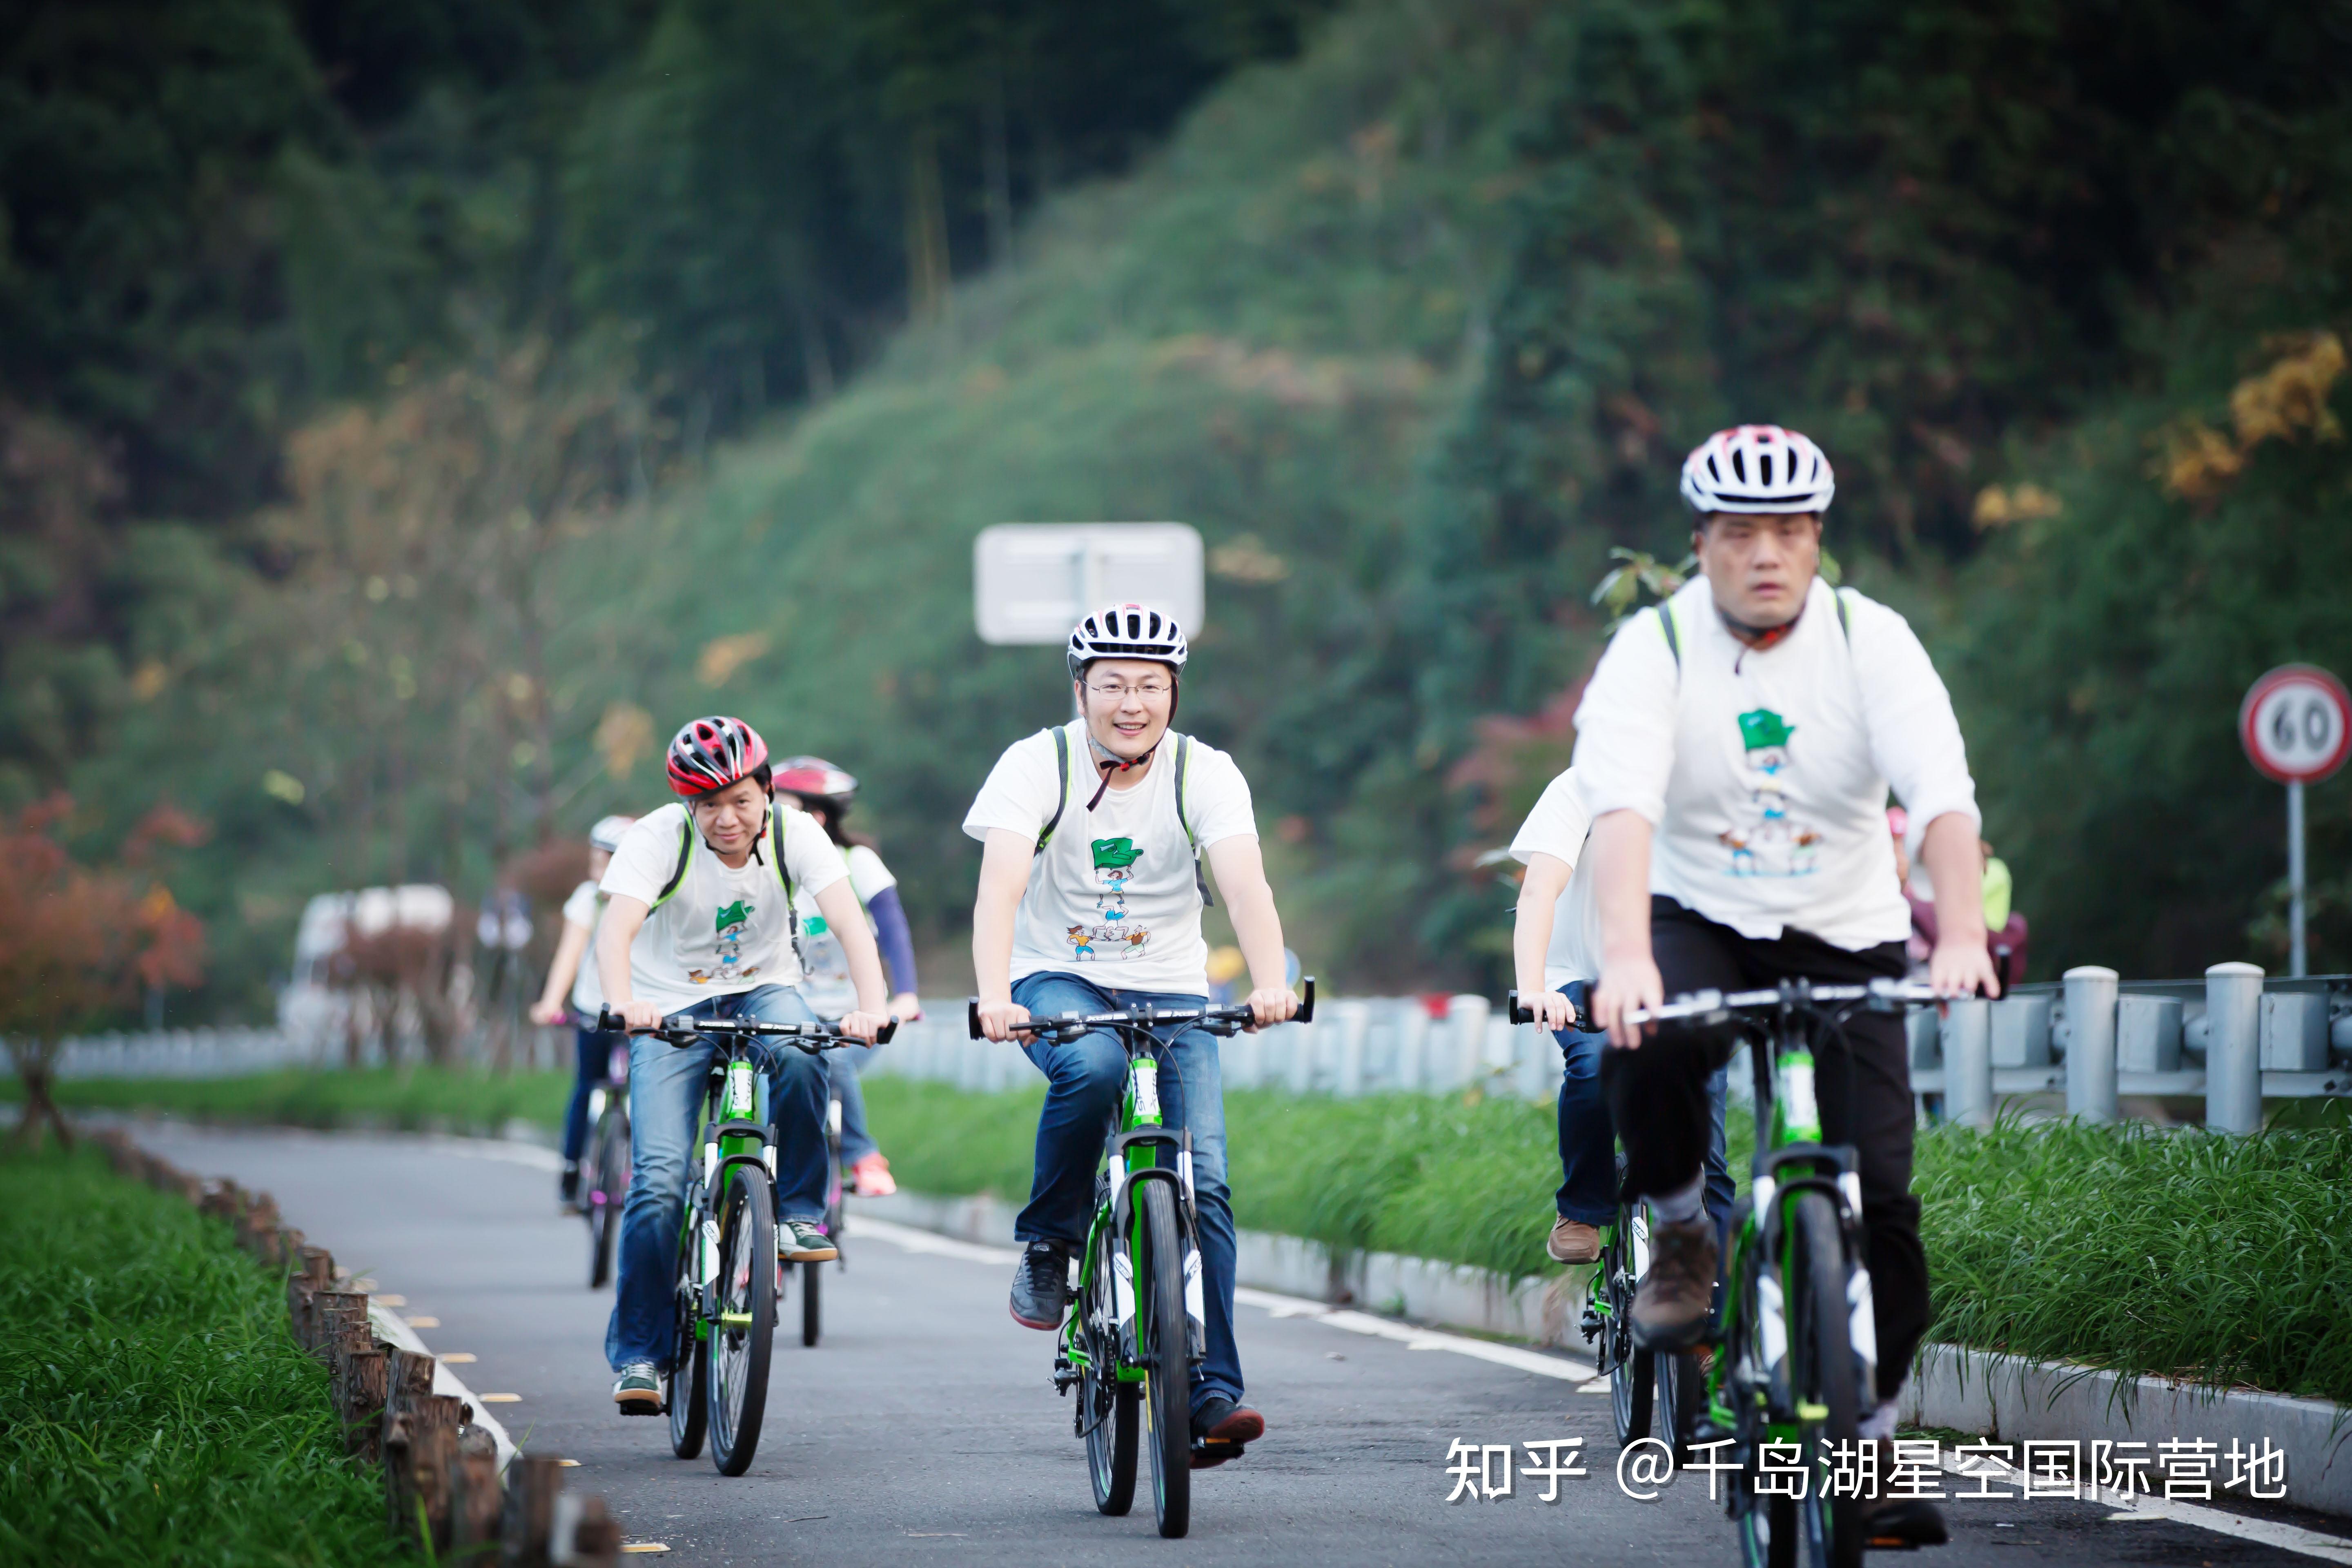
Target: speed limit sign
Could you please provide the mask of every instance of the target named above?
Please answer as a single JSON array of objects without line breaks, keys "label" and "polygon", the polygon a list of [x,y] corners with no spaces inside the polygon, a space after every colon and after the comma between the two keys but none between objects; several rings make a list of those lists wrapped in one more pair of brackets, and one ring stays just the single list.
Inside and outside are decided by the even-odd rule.
[{"label": "speed limit sign", "polygon": [[2275,782],[2293,784],[2318,782],[2335,773],[2352,752],[2352,696],[2333,674],[2312,665],[2289,665],[2271,670],[2253,684],[2242,702],[2240,718],[2241,741],[2256,769]]}]

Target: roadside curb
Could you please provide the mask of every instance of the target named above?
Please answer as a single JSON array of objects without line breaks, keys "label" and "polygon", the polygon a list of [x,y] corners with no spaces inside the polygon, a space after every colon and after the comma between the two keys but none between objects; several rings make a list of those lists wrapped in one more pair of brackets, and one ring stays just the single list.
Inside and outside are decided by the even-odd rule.
[{"label": "roadside curb", "polygon": [[[1923,1346],[1904,1393],[1902,1419],[1908,1424],[1985,1434],[1996,1441],[2044,1440],[2145,1444],[2152,1475],[2157,1444],[2169,1440],[2212,1442],[2217,1491],[2232,1440],[2248,1449],[2265,1440],[2286,1454],[2285,1502],[2352,1518],[2352,1409],[2326,1401],[2200,1385],[1933,1343]],[[1236,1280],[1244,1286],[1368,1309],[1413,1321],[1515,1339],[1578,1354],[1590,1354],[1571,1321],[1580,1272],[1515,1282],[1487,1270],[1384,1252],[1338,1258],[1321,1242],[1245,1229],[1238,1234]],[[946,1197],[904,1192],[887,1199],[848,1199],[850,1211],[982,1245],[1013,1247],[1015,1207],[991,1196]]]},{"label": "roadside curb", "polygon": [[231,1226],[240,1249],[283,1276],[293,1338],[330,1370],[331,1402],[343,1428],[346,1452],[383,1470],[387,1530],[399,1543],[423,1546],[429,1558],[492,1556],[517,1568],[617,1563],[623,1534],[601,1495],[565,1492],[562,1459],[551,1454],[518,1453],[501,1425],[478,1412],[473,1394],[426,1351],[406,1321],[366,1294],[325,1248],[308,1246],[302,1232],[283,1226],[276,1201],[227,1180],[199,1178],[140,1148],[125,1131],[110,1128],[90,1133],[117,1173],[176,1195]]}]

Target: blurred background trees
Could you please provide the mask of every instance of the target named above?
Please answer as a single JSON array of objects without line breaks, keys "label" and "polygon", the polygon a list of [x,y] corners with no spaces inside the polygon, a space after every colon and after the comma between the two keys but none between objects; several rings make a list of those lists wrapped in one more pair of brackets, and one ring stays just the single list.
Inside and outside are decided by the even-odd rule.
[{"label": "blurred background trees", "polygon": [[[1631,4],[1624,0],[871,1],[96,1],[0,13],[0,806],[74,786],[73,846],[115,844],[159,800],[209,824],[169,880],[211,931],[211,977],[192,1009],[261,1015],[304,900],[320,890],[421,879],[478,901],[553,833],[658,799],[658,743],[687,712],[721,705],[856,770],[929,954],[954,963],[971,856],[954,824],[1003,741],[1057,714],[1052,658],[979,647],[968,626],[970,534],[1005,519],[1182,517],[1209,536],[1213,602],[1186,721],[1249,767],[1298,946],[1345,984],[1482,982],[1508,900],[1475,862],[1573,739],[1565,721],[1608,620],[1588,597],[1616,549],[1680,560],[1679,455],[1718,424],[1769,416],[1809,430],[1840,468],[1832,542],[1853,582],[1915,616],[1961,699],[1994,838],[2035,919],[2037,962],[2172,970],[2269,948],[2280,803],[2237,759],[2229,720],[2251,676],[2290,656],[2352,668],[2341,595],[2348,453],[2341,344],[2352,332],[2352,9],[2326,5]],[[2352,818],[2341,784],[2312,795],[2320,959],[2352,966]]]}]

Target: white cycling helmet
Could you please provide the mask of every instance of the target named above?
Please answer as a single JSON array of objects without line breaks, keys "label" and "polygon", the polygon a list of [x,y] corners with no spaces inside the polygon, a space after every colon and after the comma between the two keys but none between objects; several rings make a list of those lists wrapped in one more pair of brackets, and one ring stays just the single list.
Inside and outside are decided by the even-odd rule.
[{"label": "white cycling helmet", "polygon": [[1082,679],[1085,668],[1095,659],[1112,658],[1148,659],[1168,664],[1173,671],[1181,672],[1189,656],[1185,636],[1175,621],[1145,605],[1129,603],[1109,606],[1081,620],[1071,635],[1066,655],[1072,679]]},{"label": "white cycling helmet", "polygon": [[1835,490],[1833,472],[1825,456],[1803,435],[1771,425],[1748,425],[1717,432],[1690,453],[1682,469],[1681,493],[1696,511],[1786,514],[1826,511]]},{"label": "white cycling helmet", "polygon": [[590,830],[589,840],[593,848],[611,853],[616,851],[625,833],[635,819],[628,816],[616,814],[607,816],[598,820]]}]

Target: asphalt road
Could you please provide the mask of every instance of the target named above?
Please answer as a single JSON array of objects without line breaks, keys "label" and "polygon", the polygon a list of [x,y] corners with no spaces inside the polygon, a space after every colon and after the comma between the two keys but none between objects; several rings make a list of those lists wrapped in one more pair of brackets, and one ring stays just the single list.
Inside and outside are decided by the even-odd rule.
[{"label": "asphalt road", "polygon": [[[393,1294],[432,1350],[477,1358],[458,1369],[477,1393],[520,1395],[493,1407],[520,1445],[579,1459],[572,1484],[605,1494],[634,1543],[663,1543],[677,1563],[974,1563],[1399,1564],[1731,1564],[1733,1539],[1698,1478],[1683,1477],[1653,1503],[1620,1491],[1606,1402],[1569,1382],[1245,1305],[1239,1311],[1244,1366],[1270,1432],[1243,1460],[1197,1478],[1192,1535],[1175,1543],[1156,1538],[1145,1492],[1124,1520],[1097,1514],[1066,1405],[1046,1382],[1050,1342],[1007,1317],[1008,1267],[972,1249],[850,1237],[848,1268],[827,1272],[825,1342],[813,1351],[780,1333],[765,1431],[752,1472],[735,1480],[669,1454],[665,1422],[614,1415],[601,1348],[611,1297],[585,1287],[585,1226],[555,1212],[551,1157],[533,1148],[453,1140],[215,1131],[148,1123],[142,1142],[185,1168],[274,1193],[289,1223]],[[2314,1556],[2162,1518],[2117,1521],[2099,1503],[1948,1502],[1954,1543],[1915,1559],[1924,1568],[2021,1568],[2029,1563],[2310,1564]],[[1448,1444],[1520,1442],[1581,1436],[1591,1476],[1559,1482],[1560,1500],[1547,1505],[1523,1478],[1508,1498],[1449,1503]]]}]

